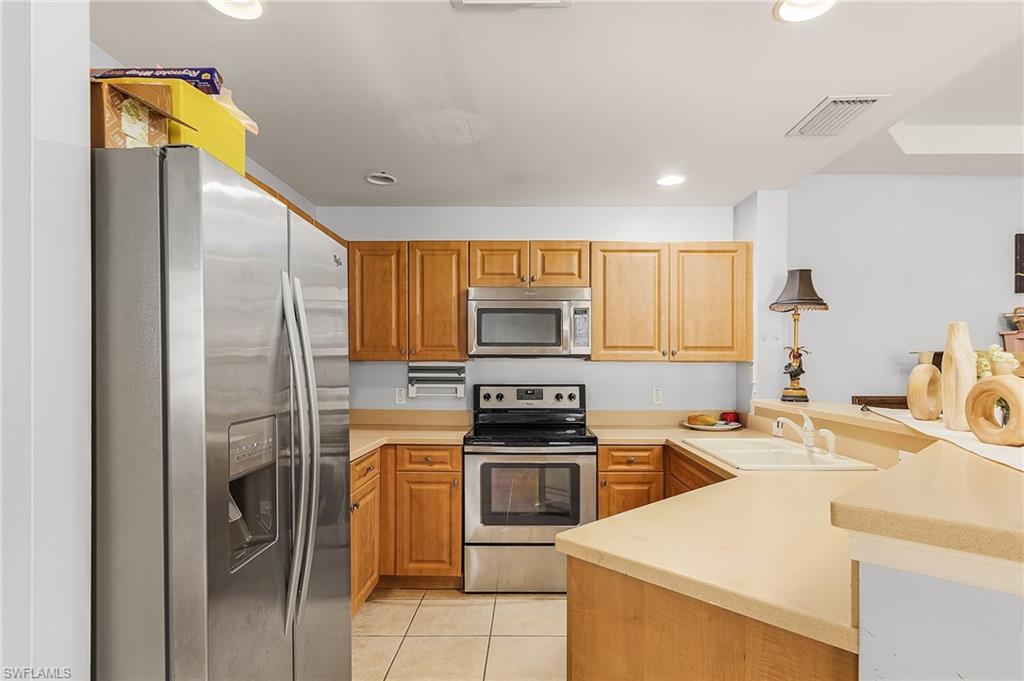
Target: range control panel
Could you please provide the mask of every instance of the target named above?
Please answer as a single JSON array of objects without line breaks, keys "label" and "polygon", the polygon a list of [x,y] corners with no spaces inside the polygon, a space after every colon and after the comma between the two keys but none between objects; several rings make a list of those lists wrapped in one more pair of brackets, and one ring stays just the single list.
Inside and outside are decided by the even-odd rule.
[{"label": "range control panel", "polygon": [[476,385],[475,396],[477,409],[578,409],[583,405],[585,386],[581,384],[571,384],[567,385]]}]

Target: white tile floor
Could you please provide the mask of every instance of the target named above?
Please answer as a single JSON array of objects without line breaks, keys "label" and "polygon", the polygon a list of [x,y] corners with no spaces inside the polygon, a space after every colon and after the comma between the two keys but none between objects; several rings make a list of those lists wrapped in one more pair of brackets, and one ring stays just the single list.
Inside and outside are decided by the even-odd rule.
[{"label": "white tile floor", "polygon": [[455,591],[377,590],[362,607],[353,620],[353,681],[535,681],[564,680],[566,676],[566,603],[565,596],[498,595],[468,595]]}]

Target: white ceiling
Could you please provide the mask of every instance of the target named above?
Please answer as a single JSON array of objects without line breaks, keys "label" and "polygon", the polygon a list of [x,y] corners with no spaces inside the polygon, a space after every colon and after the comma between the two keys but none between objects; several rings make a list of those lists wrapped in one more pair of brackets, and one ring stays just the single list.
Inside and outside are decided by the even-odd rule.
[{"label": "white ceiling", "polygon": [[[262,134],[248,139],[250,155],[319,205],[733,205],[756,189],[784,188],[821,168],[878,130],[887,128],[928,96],[1021,34],[1022,4],[1015,2],[841,2],[822,18],[799,25],[773,22],[770,2],[579,3],[565,9],[456,10],[447,2],[271,3],[263,19],[246,23],[217,15],[202,2],[112,3],[92,2],[92,40],[126,65],[217,65],[240,106],[259,122]],[[890,94],[835,138],[787,140],[782,135],[826,95]],[[424,143],[409,133],[430,124],[415,115],[454,108],[479,116],[448,134],[482,136],[476,144],[449,146]],[[381,189],[363,182],[364,174],[381,169],[397,175],[399,184]],[[683,186],[666,189],[653,186],[655,176],[678,171],[690,178]]]},{"label": "white ceiling", "polygon": [[[900,120],[912,126],[1024,126],[1024,40],[1018,39],[997,50],[986,59],[952,80],[904,115]],[[883,128],[824,167],[820,172],[828,174],[927,174],[1016,175],[1024,174],[1024,156],[1017,154],[905,155],[887,129]]]}]

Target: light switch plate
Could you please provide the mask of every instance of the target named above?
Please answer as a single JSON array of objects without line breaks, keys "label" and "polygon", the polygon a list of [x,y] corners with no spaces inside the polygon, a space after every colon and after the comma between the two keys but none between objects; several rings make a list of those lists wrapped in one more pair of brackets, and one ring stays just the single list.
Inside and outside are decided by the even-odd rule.
[{"label": "light switch plate", "polygon": [[772,424],[772,435],[778,437],[783,437],[783,426],[780,420],[776,419]]},{"label": "light switch plate", "polygon": [[407,403],[407,388],[400,388],[395,388],[395,405],[403,405]]},{"label": "light switch plate", "polygon": [[652,404],[663,404],[663,389],[660,387],[655,387],[652,391]]}]

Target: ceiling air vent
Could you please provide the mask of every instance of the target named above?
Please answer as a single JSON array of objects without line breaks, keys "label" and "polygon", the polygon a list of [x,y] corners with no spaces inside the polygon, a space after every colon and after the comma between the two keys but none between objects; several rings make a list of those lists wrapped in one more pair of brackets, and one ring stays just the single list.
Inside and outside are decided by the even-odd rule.
[{"label": "ceiling air vent", "polygon": [[790,130],[786,133],[786,137],[810,137],[833,136],[838,135],[846,125],[855,117],[887,95],[877,95],[873,96],[830,96],[825,98]]}]

